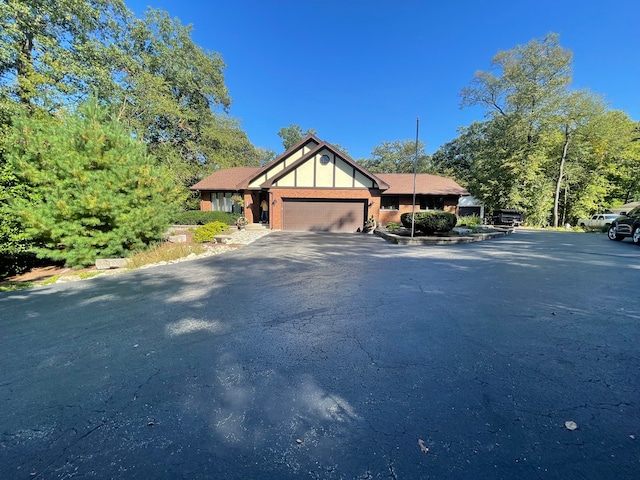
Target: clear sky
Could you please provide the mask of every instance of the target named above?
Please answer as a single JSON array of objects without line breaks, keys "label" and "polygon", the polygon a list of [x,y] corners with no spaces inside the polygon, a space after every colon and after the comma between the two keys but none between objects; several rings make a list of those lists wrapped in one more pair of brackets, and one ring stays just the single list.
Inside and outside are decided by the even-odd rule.
[{"label": "clear sky", "polygon": [[551,32],[560,33],[560,44],[574,53],[573,88],[587,88],[604,96],[612,108],[623,110],[633,119],[640,122],[640,0],[444,0],[124,0],[138,16],[149,6],[164,10],[184,24],[192,24],[194,41],[206,50],[219,52],[226,63],[225,81],[233,100],[229,113],[240,120],[253,145],[283,152],[278,130],[295,122],[304,129],[315,128],[320,139],[345,146],[353,158],[366,158],[380,142],[416,138],[416,117],[420,117],[420,137],[429,153],[457,136],[457,128],[483,118],[484,111],[477,108],[459,109],[461,88],[468,86],[476,70],[489,70],[491,58],[500,50],[508,50]]}]

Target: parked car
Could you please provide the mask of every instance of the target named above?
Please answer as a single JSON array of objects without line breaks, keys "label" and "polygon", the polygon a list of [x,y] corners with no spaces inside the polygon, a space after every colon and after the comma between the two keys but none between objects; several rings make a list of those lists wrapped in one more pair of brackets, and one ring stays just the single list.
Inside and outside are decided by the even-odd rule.
[{"label": "parked car", "polygon": [[633,243],[640,246],[640,205],[627,213],[623,212],[618,218],[614,220],[608,230],[608,239],[619,241],[627,237],[631,237]]},{"label": "parked car", "polygon": [[492,217],[491,222],[494,225],[500,225],[519,226],[524,223],[524,216],[523,212],[513,209],[501,209],[499,210],[495,210]]},{"label": "parked car", "polygon": [[609,213],[601,213],[593,215],[589,219],[580,218],[577,223],[579,227],[602,228],[608,228],[611,224],[618,216],[617,214]]}]

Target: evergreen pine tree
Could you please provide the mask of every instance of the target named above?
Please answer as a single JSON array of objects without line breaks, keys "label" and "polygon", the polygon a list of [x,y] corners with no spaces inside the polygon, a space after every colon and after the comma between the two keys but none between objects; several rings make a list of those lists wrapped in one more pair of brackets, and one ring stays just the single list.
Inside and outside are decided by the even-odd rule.
[{"label": "evergreen pine tree", "polygon": [[136,140],[119,124],[106,118],[106,110],[98,105],[97,100],[91,100],[75,113],[62,118],[42,117],[21,118],[16,121],[6,152],[8,163],[20,182],[27,186],[25,195],[10,200],[10,206],[18,216],[27,235],[34,240],[33,250],[39,257],[65,261],[67,266],[80,267],[93,264],[96,258],[120,257],[161,238],[169,222],[169,217],[183,199],[169,172],[148,155],[144,144]]}]

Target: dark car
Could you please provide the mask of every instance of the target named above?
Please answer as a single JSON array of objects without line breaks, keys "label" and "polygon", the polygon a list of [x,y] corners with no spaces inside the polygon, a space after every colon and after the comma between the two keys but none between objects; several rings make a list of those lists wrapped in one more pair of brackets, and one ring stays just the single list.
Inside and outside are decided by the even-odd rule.
[{"label": "dark car", "polygon": [[608,230],[608,237],[612,240],[621,240],[627,237],[631,237],[632,241],[637,245],[640,245],[640,205],[627,213],[623,213],[612,222]]},{"label": "dark car", "polygon": [[524,215],[521,211],[513,209],[500,209],[493,212],[491,223],[494,225],[500,225],[519,226],[523,224],[524,220]]}]

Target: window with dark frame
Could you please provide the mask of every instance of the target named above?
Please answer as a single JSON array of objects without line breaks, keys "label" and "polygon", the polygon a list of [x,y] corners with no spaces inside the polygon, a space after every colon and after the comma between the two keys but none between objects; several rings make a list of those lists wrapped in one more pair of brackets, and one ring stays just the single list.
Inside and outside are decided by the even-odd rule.
[{"label": "window with dark frame", "polygon": [[443,197],[427,196],[420,196],[420,210],[443,210],[445,203]]},{"label": "window with dark frame", "polygon": [[399,195],[382,195],[381,198],[381,210],[399,210]]}]

